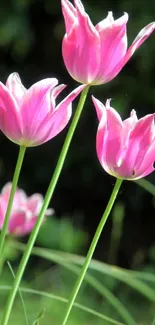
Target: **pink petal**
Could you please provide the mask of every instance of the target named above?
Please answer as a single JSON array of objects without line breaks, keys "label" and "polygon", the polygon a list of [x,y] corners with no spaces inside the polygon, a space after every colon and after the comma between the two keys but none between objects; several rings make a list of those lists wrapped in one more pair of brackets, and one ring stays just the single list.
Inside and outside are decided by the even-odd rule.
[{"label": "pink petal", "polygon": [[9,91],[7,87],[0,83],[0,128],[3,133],[9,138],[16,142],[16,141],[21,135],[23,128],[20,113],[20,109],[16,101],[12,95]]},{"label": "pink petal", "polygon": [[6,85],[6,86],[15,99],[18,105],[20,105],[21,101],[25,94],[27,90],[23,85],[21,82],[21,80],[18,74],[17,73],[14,73],[10,74],[7,80]]},{"label": "pink petal", "polygon": [[143,28],[137,36],[136,38],[128,50],[126,54],[122,59],[106,77],[106,82],[107,82],[116,77],[117,75],[128,61],[134,53],[139,47],[150,35],[154,30],[155,28],[155,22],[153,22]]},{"label": "pink petal", "polygon": [[[24,203],[27,197],[25,192],[22,190],[17,188],[15,194],[13,202],[13,208],[12,206],[13,210],[15,208],[20,208],[18,207],[22,204],[20,203]],[[10,195],[12,184],[11,182],[10,182],[6,184],[2,189],[0,197],[2,197],[8,204],[8,202]]]},{"label": "pink petal", "polygon": [[92,95],[92,100],[94,104],[96,110],[97,116],[99,120],[100,121],[103,115],[104,114],[105,114],[106,107],[105,107],[103,103],[93,96]]},{"label": "pink petal", "polygon": [[148,146],[149,146],[153,139],[154,135],[154,114],[149,114],[140,119],[139,120],[136,124],[130,136],[131,141],[134,141],[134,139],[138,139],[140,148],[140,150],[144,149]]},{"label": "pink petal", "polygon": [[55,110],[56,103],[56,99],[58,95],[62,92],[62,90],[66,88],[66,85],[62,84],[62,85],[57,86],[52,90],[50,95],[51,101],[51,106],[50,110],[51,112]]},{"label": "pink petal", "polygon": [[126,63],[131,57],[134,53],[143,43],[150,35],[154,30],[155,28],[155,22],[153,22],[149,24],[142,29],[137,36],[128,50],[124,59],[123,65],[127,64]]},{"label": "pink petal", "polygon": [[65,127],[69,121],[72,113],[72,106],[71,104],[72,102],[86,86],[87,85],[83,85],[78,87],[74,90],[62,101],[58,104],[53,112],[45,117],[43,121],[40,124],[34,135],[33,133],[33,139],[35,139],[35,145],[40,144],[38,143],[43,143],[51,139],[61,132]]},{"label": "pink petal", "polygon": [[[139,160],[135,165],[135,167],[136,175],[139,176],[143,177],[146,176],[154,170],[153,164],[155,161],[155,141],[154,139],[148,148],[143,156],[143,159],[141,159],[141,163],[139,165]],[[141,176],[142,175],[144,176]]]},{"label": "pink petal", "polygon": [[37,216],[33,216],[28,222],[27,219],[22,229],[22,234],[20,235],[25,235],[30,233],[34,227],[37,220]]},{"label": "pink petal", "polygon": [[135,180],[146,177],[147,176],[153,172],[154,172],[155,168],[153,166],[153,164],[151,165],[146,169],[145,170],[142,174],[142,171],[141,174],[138,170],[138,172],[133,179]]},{"label": "pink petal", "polygon": [[67,35],[69,33],[77,17],[76,10],[73,5],[72,5],[70,1],[66,0],[61,0],[63,16],[64,16],[66,31]]},{"label": "pink petal", "polygon": [[11,217],[9,223],[8,232],[11,233],[15,234],[16,235],[22,235],[23,233],[23,225],[25,222],[25,212],[15,212],[11,214]]},{"label": "pink petal", "polygon": [[129,133],[135,126],[138,121],[137,115],[135,110],[132,110],[130,114],[130,115],[131,116],[123,121],[123,126],[127,133]]},{"label": "pink petal", "polygon": [[102,36],[103,40],[104,38],[104,31],[105,33],[105,39],[107,35],[106,33],[108,28],[109,30],[112,26],[114,22],[113,14],[110,10],[110,13],[109,11],[107,17],[98,23],[95,27],[99,33],[100,37]]},{"label": "pink petal", "polygon": [[122,157],[122,163],[118,171],[121,176],[121,177],[135,179],[136,176],[140,165],[143,160],[152,140],[153,135],[152,124],[154,118],[153,113],[152,115],[148,115],[139,120],[136,124],[133,130],[131,131],[129,139],[127,143],[127,145],[123,152]]},{"label": "pink petal", "polygon": [[85,12],[83,7],[80,1],[75,1],[77,12],[77,18],[72,27],[69,34],[64,37],[62,45],[62,52],[65,64],[68,70],[72,77],[79,81],[83,83],[88,83],[92,82],[98,70],[100,62],[100,40],[99,35],[97,31],[91,22],[89,16]]},{"label": "pink petal", "polygon": [[27,203],[27,209],[31,211],[33,214],[37,216],[38,215],[39,215],[43,202],[43,196],[41,194],[37,193],[35,194],[34,194],[28,198]]},{"label": "pink petal", "polygon": [[[138,121],[137,114],[136,116],[136,111],[134,110],[132,110],[130,114],[130,117],[123,121],[123,125],[122,140],[123,146],[126,148],[128,145],[130,135],[132,131],[136,125],[136,124]],[[123,160],[123,155],[122,158]]]},{"label": "pink petal", "polygon": [[76,88],[64,99],[56,106],[56,110],[60,109],[62,106],[66,106],[65,107],[69,105],[82,91],[86,86],[87,85],[83,85],[79,86]]},{"label": "pink petal", "polygon": [[97,25],[96,24],[96,28],[98,31],[100,36],[101,50],[101,61],[99,69],[97,74],[95,80],[97,80],[97,84],[100,83],[106,82],[107,77],[107,75],[109,80],[109,76],[113,70],[121,61],[124,57],[126,53],[127,48],[127,44],[126,25],[128,20],[128,16],[126,12],[122,17],[115,21],[114,22],[113,17],[111,11],[108,15],[108,17]]},{"label": "pink petal", "polygon": [[51,107],[51,92],[53,88],[57,85],[58,81],[57,79],[53,78],[49,78],[38,82],[35,84],[29,89],[24,97],[24,100],[22,104],[21,111],[22,118],[24,126],[23,135],[23,139],[25,139],[29,141],[33,140],[33,135],[36,131],[40,125],[42,121],[46,116],[46,115],[50,113]]},{"label": "pink petal", "polygon": [[11,189],[12,185],[11,181],[10,183],[9,181],[8,184],[7,182],[3,188],[2,188],[0,197],[3,196],[3,198],[8,199],[9,199]]},{"label": "pink petal", "polygon": [[[119,159],[119,155],[121,148],[121,139],[120,135],[122,131],[123,126],[122,121],[119,115],[110,105],[109,101],[107,101],[106,104],[106,108],[105,110],[103,106],[103,112],[102,117],[100,121],[99,126],[97,133],[97,137],[96,141],[97,151],[98,156],[101,163],[104,167],[107,171],[107,169],[112,170],[113,166],[117,166],[118,164]],[[99,104],[96,100],[95,105]]]}]

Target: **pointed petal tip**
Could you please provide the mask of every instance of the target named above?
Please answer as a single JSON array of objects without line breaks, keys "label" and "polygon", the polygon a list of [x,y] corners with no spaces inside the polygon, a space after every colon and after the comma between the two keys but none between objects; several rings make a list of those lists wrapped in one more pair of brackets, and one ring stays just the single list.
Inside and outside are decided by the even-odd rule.
[{"label": "pointed petal tip", "polygon": [[130,115],[131,117],[136,116],[137,118],[137,115],[135,109],[132,109],[130,113]]},{"label": "pointed petal tip", "polygon": [[104,106],[102,102],[94,96],[92,94],[92,100],[95,106],[96,105],[103,105]]},{"label": "pointed petal tip", "polygon": [[18,72],[14,72],[10,74],[7,79],[6,83],[7,85],[8,81],[13,81],[14,80],[20,83],[21,83],[21,79],[19,73]]},{"label": "pointed petal tip", "polygon": [[81,1],[79,0],[74,0],[74,4],[76,8],[79,12],[81,12],[85,13],[85,10],[83,5]]},{"label": "pointed petal tip", "polygon": [[106,108],[102,102],[93,96],[92,95],[92,100],[95,107],[96,113],[99,121],[100,121],[106,109]]},{"label": "pointed petal tip", "polygon": [[86,89],[87,84],[84,84],[79,86],[73,91],[76,93],[82,91],[85,87]]},{"label": "pointed petal tip", "polygon": [[105,105],[106,109],[110,109],[111,106],[110,105],[112,99],[110,97],[108,100],[107,98]]},{"label": "pointed petal tip", "polygon": [[111,11],[109,11],[106,19],[110,21],[110,23],[111,23],[115,22],[116,26],[117,24],[119,25],[123,25],[121,24],[127,23],[127,22],[129,18],[129,16],[127,12],[123,12],[125,13],[119,18],[115,20],[114,21],[113,12]]}]

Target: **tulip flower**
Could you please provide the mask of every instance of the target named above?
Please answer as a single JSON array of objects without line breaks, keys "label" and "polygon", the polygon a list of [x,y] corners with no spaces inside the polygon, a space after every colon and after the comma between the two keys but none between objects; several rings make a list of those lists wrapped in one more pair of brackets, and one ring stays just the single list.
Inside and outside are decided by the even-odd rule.
[{"label": "tulip flower", "polygon": [[98,158],[102,166],[106,172],[118,178],[132,180],[138,179],[146,176],[155,170],[153,166],[155,159],[155,129],[154,120],[155,114],[150,114],[143,117],[138,120],[136,113],[133,109],[129,118],[123,121],[117,111],[110,106],[110,100],[107,100],[105,107],[98,99],[93,97],[93,103],[94,103],[99,121],[96,140],[96,146]]},{"label": "tulip flower", "polygon": [[66,86],[62,84],[57,86],[58,80],[54,78],[48,78],[40,81],[31,86],[28,90],[22,84],[18,74],[14,73],[7,78],[6,86],[0,82],[0,129],[9,139],[18,144],[27,147],[39,145],[48,141],[61,132],[67,124],[72,114],[72,102],[85,86],[85,85],[79,87],[74,90],[56,106],[56,101],[57,97]]},{"label": "tulip flower", "polygon": [[[33,196],[28,197],[24,191],[18,188],[17,189],[14,198],[11,214],[9,223],[8,228],[8,232],[17,236],[20,236],[28,234],[33,228],[35,224],[41,208],[43,202],[43,198],[42,195],[37,193],[32,195]],[[11,183],[7,183],[3,188],[1,193],[0,196],[0,229],[2,229],[8,202],[11,189]],[[46,212],[45,216],[48,216],[53,214],[54,210],[49,208]]]},{"label": "tulip flower", "polygon": [[128,14],[126,13],[118,19],[114,20],[112,12],[109,12],[107,17],[95,26],[93,25],[80,0],[74,0],[74,7],[69,0],[61,0],[62,4],[62,10],[65,22],[66,32],[62,44],[62,52],[65,65],[71,76],[76,80],[81,83],[96,85],[107,83],[117,76],[117,75],[140,45],[148,38],[155,28],[155,22],[153,22],[143,28],[137,36],[127,51],[127,41],[126,26],[128,19]]}]

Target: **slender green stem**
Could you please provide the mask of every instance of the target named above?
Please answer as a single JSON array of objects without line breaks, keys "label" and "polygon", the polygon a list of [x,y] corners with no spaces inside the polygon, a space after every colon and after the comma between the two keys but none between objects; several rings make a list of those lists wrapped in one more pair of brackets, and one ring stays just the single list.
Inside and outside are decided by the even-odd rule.
[{"label": "slender green stem", "polygon": [[80,273],[76,283],[71,294],[67,307],[66,312],[62,325],[65,325],[67,321],[71,310],[79,290],[81,286],[83,280],[88,268],[90,262],[97,244],[104,226],[108,217],[110,213],[118,193],[121,185],[122,184],[122,180],[118,178],[115,184],[115,185],[108,203],[100,222],[98,226],[92,241],[86,257],[85,261],[83,265]]},{"label": "slender green stem", "polygon": [[50,201],[57,183],[60,174],[67,154],[72,138],[82,112],[89,88],[89,86],[87,86],[82,92],[80,98],[77,108],[72,121],[65,140],[63,147],[58,160],[54,173],[45,196],[44,202],[42,207],[38,218],[34,228],[32,232],[27,245],[19,266],[13,285],[12,289],[9,295],[8,299],[4,312],[2,320],[1,325],[7,325],[11,311],[14,300],[15,297],[22,277],[32,249],[36,238],[43,220],[44,218],[45,213]]},{"label": "slender green stem", "polygon": [[154,196],[155,196],[155,185],[154,185],[146,179],[142,178],[143,179],[139,179],[135,181],[137,184],[150,193]]},{"label": "slender green stem", "polygon": [[22,165],[26,149],[26,147],[22,146],[20,146],[18,157],[16,165],[12,182],[12,185],[9,200],[6,213],[2,230],[0,236],[0,256],[1,256],[3,248],[6,235],[9,221],[11,211],[14,197],[18,181]]}]

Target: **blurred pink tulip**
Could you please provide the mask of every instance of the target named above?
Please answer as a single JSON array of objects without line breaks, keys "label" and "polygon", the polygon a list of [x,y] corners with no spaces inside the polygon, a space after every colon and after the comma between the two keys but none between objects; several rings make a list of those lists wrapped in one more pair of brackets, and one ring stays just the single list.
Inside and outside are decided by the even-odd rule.
[{"label": "blurred pink tulip", "polygon": [[[33,228],[35,224],[41,208],[42,207],[43,199],[42,195],[37,193],[29,197],[27,197],[26,193],[22,190],[18,188],[15,193],[12,209],[9,223],[8,228],[8,232],[17,236],[21,236],[30,233]],[[8,202],[11,189],[11,183],[7,183],[2,190],[2,191],[0,195],[0,229],[2,229]],[[46,212],[45,216],[52,215],[54,211],[53,209],[48,209]]]},{"label": "blurred pink tulip", "polygon": [[97,85],[107,83],[117,76],[117,75],[136,50],[149,36],[155,28],[155,22],[151,23],[142,29],[127,51],[127,41],[126,26],[128,19],[128,14],[126,13],[118,19],[114,20],[112,12],[109,12],[107,18],[98,23],[96,26],[93,25],[80,0],[74,0],[74,7],[69,0],[61,0],[62,4],[62,11],[64,16],[66,31],[62,44],[62,51],[64,62],[68,71],[73,78],[79,82],[88,84]]},{"label": "blurred pink tulip", "polygon": [[46,142],[53,138],[63,130],[67,124],[72,114],[72,102],[85,86],[85,85],[79,87],[74,90],[56,106],[56,101],[57,97],[66,86],[62,84],[63,85],[55,86],[58,84],[58,80],[54,78],[50,78],[42,80],[34,84],[27,90],[23,85],[17,73],[14,73],[9,76],[5,86],[4,84],[0,83],[0,130],[11,140],[19,145],[28,146],[36,146]]},{"label": "blurred pink tulip", "polygon": [[110,100],[107,100],[105,107],[98,99],[93,97],[93,102],[95,106],[99,120],[99,124],[97,133],[96,144],[98,158],[105,171],[118,178],[133,180],[144,177],[154,171],[153,165],[155,160],[155,129],[154,120],[155,114],[149,114],[138,120],[135,112],[133,109],[129,118],[123,121],[117,111],[110,106]]}]

